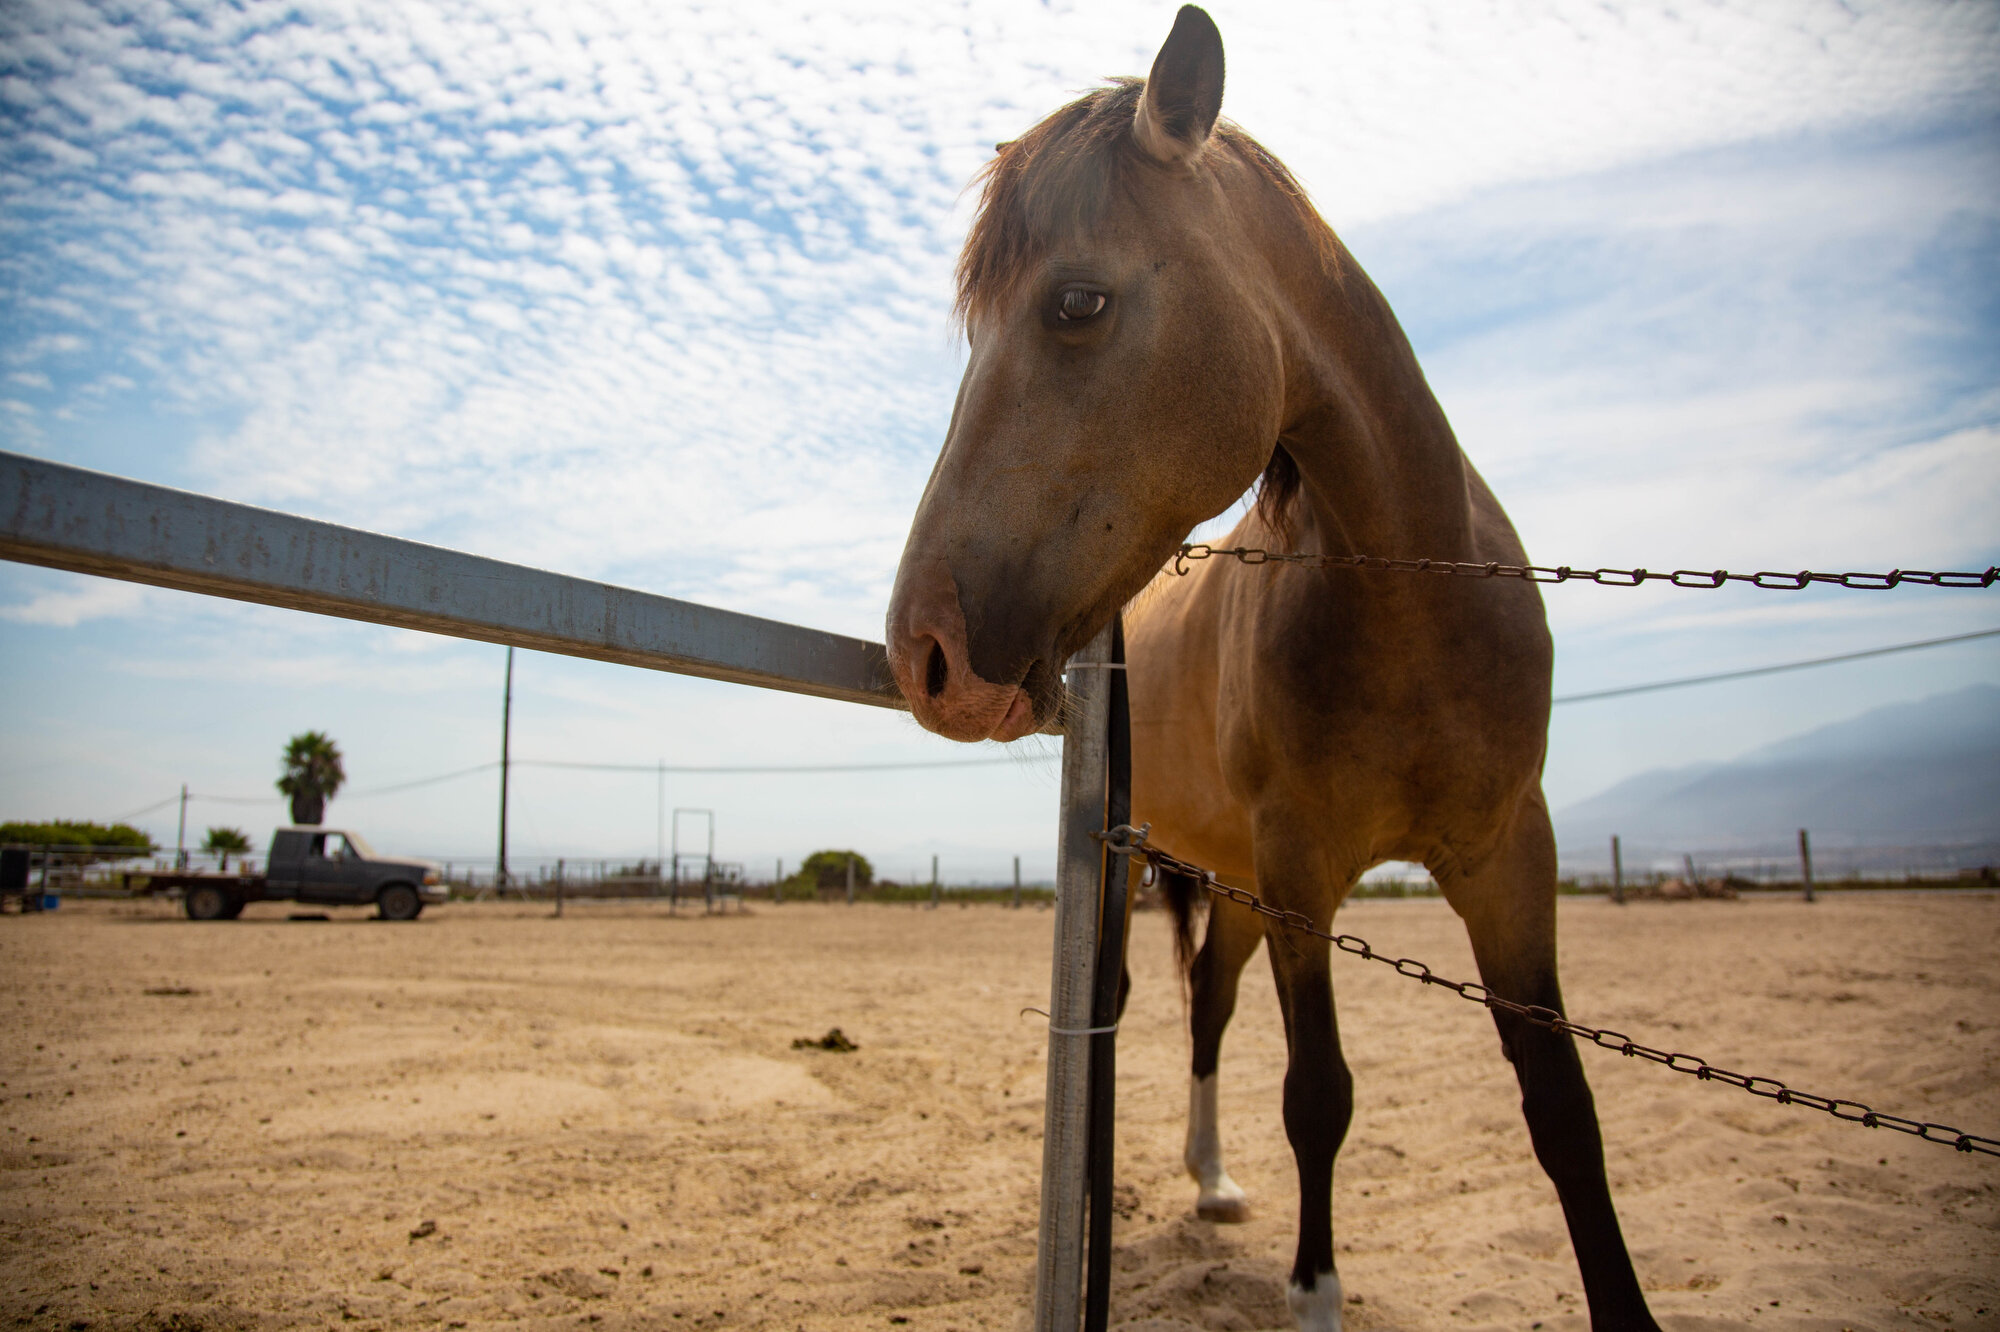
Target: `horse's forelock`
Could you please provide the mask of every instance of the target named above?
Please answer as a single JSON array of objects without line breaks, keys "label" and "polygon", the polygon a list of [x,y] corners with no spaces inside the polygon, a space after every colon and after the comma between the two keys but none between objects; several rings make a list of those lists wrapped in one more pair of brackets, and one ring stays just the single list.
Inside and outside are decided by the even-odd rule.
[{"label": "horse's forelock", "polygon": [[[1143,154],[1130,129],[1146,82],[1139,78],[1119,78],[1062,107],[1015,140],[1002,145],[976,179],[981,186],[980,205],[958,262],[955,316],[963,324],[1010,291],[1054,244],[1086,231],[1099,220],[1113,192],[1141,165]],[[1217,124],[1210,141],[1230,152],[1284,198],[1313,237],[1323,268],[1330,273],[1337,267],[1338,243],[1284,163],[1236,126],[1224,120]]]},{"label": "horse's forelock", "polygon": [[1144,81],[1121,78],[1057,110],[1020,137],[1003,145],[977,178],[982,187],[981,202],[957,266],[956,317],[966,321],[1011,288],[1053,243],[1087,228],[1101,216],[1110,188],[1132,161],[1130,126]]}]

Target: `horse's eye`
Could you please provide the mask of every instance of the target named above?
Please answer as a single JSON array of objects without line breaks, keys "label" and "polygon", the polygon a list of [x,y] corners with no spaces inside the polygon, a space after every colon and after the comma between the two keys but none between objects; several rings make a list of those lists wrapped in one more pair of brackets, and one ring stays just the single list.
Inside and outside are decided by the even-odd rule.
[{"label": "horse's eye", "polygon": [[1079,321],[1088,319],[1099,313],[1108,302],[1105,294],[1080,288],[1072,288],[1063,292],[1058,306],[1057,317],[1064,321]]}]

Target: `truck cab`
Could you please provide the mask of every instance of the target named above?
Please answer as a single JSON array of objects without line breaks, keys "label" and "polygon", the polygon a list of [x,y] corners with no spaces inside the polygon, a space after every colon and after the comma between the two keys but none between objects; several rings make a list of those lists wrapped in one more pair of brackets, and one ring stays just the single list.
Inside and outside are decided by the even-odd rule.
[{"label": "truck cab", "polygon": [[445,900],[438,867],[432,862],[408,858],[385,858],[374,851],[362,837],[352,831],[314,826],[281,827],[274,832],[267,859],[265,897],[328,905],[377,904],[385,919],[413,920],[427,904]]}]

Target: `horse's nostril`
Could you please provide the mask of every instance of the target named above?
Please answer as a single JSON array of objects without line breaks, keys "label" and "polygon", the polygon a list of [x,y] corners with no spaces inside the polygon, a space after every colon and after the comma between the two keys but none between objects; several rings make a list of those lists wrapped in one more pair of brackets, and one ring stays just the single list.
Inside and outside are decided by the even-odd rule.
[{"label": "horse's nostril", "polygon": [[934,642],[927,664],[925,685],[928,696],[935,698],[942,694],[946,686],[948,675],[948,663],[942,645]]}]

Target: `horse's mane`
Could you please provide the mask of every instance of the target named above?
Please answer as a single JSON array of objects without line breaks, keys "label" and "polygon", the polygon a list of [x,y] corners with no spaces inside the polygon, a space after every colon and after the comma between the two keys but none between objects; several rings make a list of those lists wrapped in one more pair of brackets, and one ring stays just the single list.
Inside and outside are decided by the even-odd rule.
[{"label": "horse's mane", "polygon": [[[1017,139],[1002,145],[976,179],[981,188],[980,203],[958,263],[954,316],[965,325],[1014,288],[1056,244],[1086,232],[1100,220],[1113,191],[1129,189],[1133,174],[1148,164],[1130,129],[1146,81],[1126,76],[1094,90],[1054,112]],[[1286,166],[1234,123],[1218,120],[1203,155],[1224,151],[1247,167],[1291,209],[1326,273],[1337,272],[1340,244]],[[1298,470],[1282,446],[1276,446],[1259,487],[1258,509],[1275,532],[1286,533],[1289,503],[1299,487]]]}]

